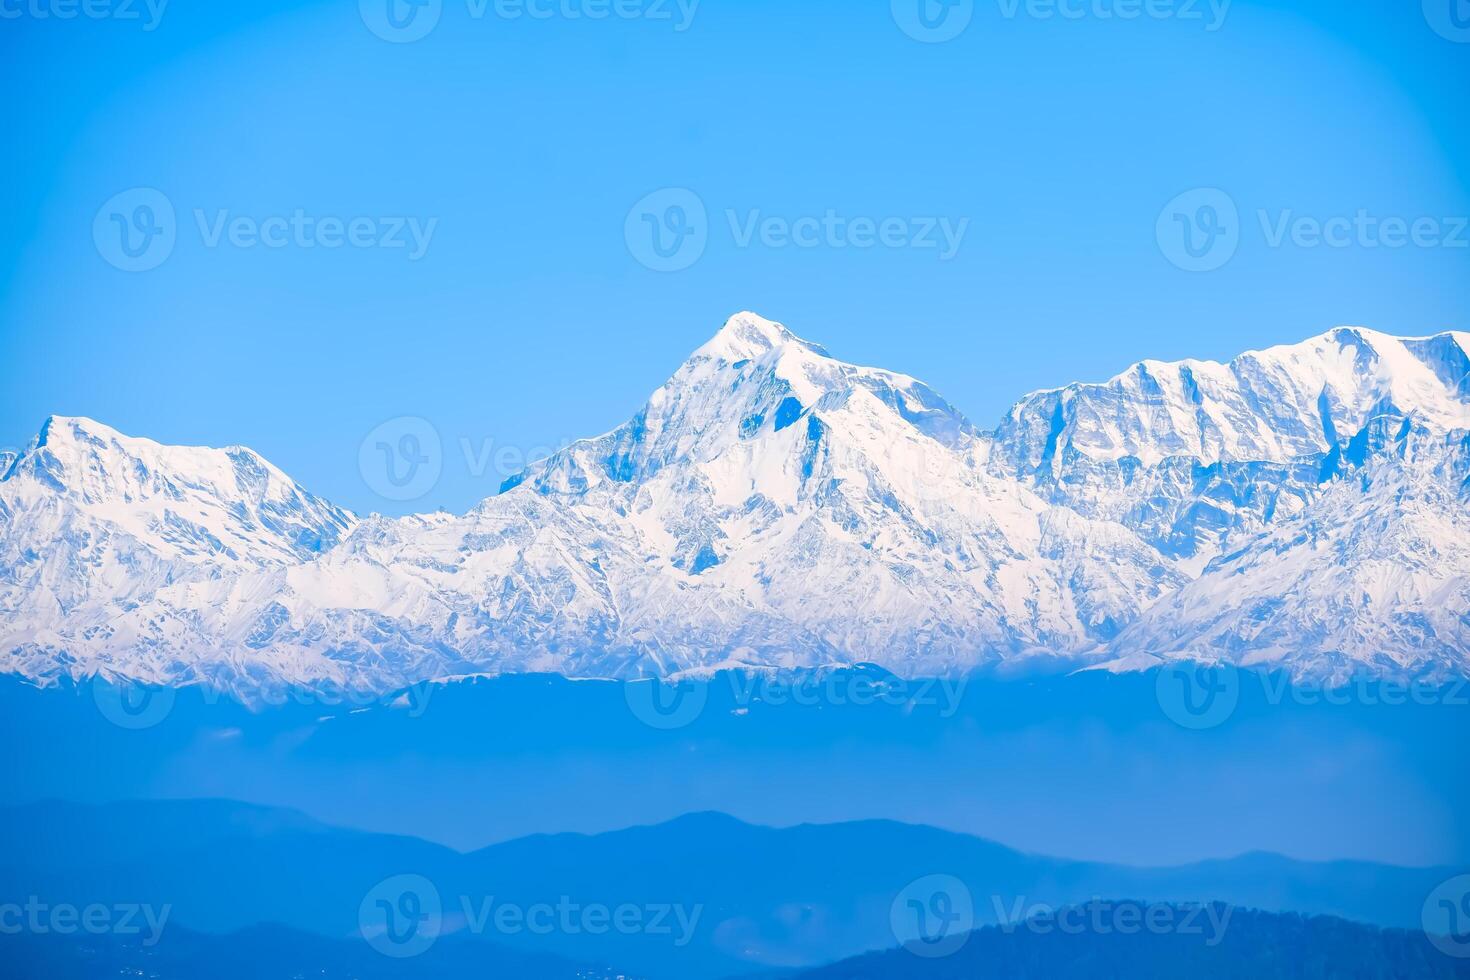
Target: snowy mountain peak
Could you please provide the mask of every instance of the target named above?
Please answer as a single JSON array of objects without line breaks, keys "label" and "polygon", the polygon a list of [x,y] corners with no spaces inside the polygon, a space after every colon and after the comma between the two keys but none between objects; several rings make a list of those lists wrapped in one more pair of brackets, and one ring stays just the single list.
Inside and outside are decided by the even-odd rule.
[{"label": "snowy mountain peak", "polygon": [[1470,426],[1470,333],[1445,333],[1425,338],[1400,338],[1363,328],[1343,326],[1302,342],[1245,353],[1226,363],[1198,360],[1172,362],[1142,361],[1103,383],[1081,383],[1032,393],[1014,406],[997,432],[1016,469],[1024,472],[1051,469],[1070,456],[1111,462],[1131,458],[1148,467],[1170,457],[1187,457],[1208,465],[1226,461],[1269,461],[1281,463],[1330,450],[1341,439],[1348,439],[1377,415],[1401,415],[1443,431]]},{"label": "snowy mountain peak", "polygon": [[924,457],[960,449],[978,438],[977,430],[952,406],[921,382],[886,370],[857,366],[833,358],[824,348],[801,339],[782,325],[748,312],[731,317],[710,341],[695,351],[630,421],[602,437],[578,442],[505,482],[502,491],[530,484],[542,493],[579,494],[607,483],[641,483],[674,463],[709,465],[730,475],[708,479],[745,487],[744,493],[765,489],[751,474],[772,474],[793,468],[812,480],[816,458],[830,446],[832,435],[878,458],[891,455],[920,464],[935,462]]},{"label": "snowy mountain peak", "polygon": [[979,431],[929,387],[905,375],[839,361],[775,322],[747,313],[734,316],[617,430],[576,443],[528,470],[468,513],[357,520],[307,493],[250,450],[167,447],[82,419],[54,418],[0,480],[0,663],[34,678],[105,671],[159,681],[209,679],[246,695],[257,684],[331,681],[380,690],[443,676],[525,670],[603,677],[706,671],[724,663],[784,668],[869,661],[905,675],[948,673],[1035,655],[1134,667],[1177,657],[1226,658],[1337,678],[1356,669],[1470,677],[1470,334],[1402,338],[1353,327],[1220,362],[1145,360],[1106,382],[1039,391],[1020,401],[993,434]]},{"label": "snowy mountain peak", "polygon": [[235,507],[242,501],[252,506],[294,505],[312,498],[279,469],[250,449],[238,445],[222,449],[164,445],[150,439],[127,436],[104,424],[85,417],[50,416],[10,472],[11,480],[30,476],[89,504],[132,503],[155,497],[181,502],[192,496],[206,496]]},{"label": "snowy mountain peak", "polygon": [[[220,449],[164,445],[149,439],[128,436],[88,417],[51,416],[5,471],[0,506],[9,531],[29,514],[29,531],[39,532],[62,515],[58,507],[75,511],[66,518],[97,522],[99,535],[126,535],[139,546],[167,558],[184,557],[212,563],[294,561],[333,546],[356,518],[307,492],[257,453],[239,446]],[[21,536],[8,533],[4,544],[15,545]]]},{"label": "snowy mountain peak", "polygon": [[30,448],[34,449],[64,443],[74,443],[82,441],[123,439],[128,438],[109,426],[88,417],[51,415],[44,420]]},{"label": "snowy mountain peak", "polygon": [[713,337],[691,355],[690,361],[709,359],[732,363],[759,359],[773,351],[793,345],[822,357],[826,353],[823,349],[798,337],[783,325],[747,311],[732,315]]}]

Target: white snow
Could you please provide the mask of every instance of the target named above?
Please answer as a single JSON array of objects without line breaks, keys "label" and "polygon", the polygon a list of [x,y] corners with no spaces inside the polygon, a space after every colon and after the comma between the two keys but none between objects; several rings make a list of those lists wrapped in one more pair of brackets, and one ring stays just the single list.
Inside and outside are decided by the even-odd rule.
[{"label": "white snow", "polygon": [[463,514],[358,519],[309,494],[249,450],[167,447],[82,419],[52,419],[0,479],[0,664],[36,679],[103,672],[166,682],[211,682],[247,697],[261,683],[332,681],[380,691],[441,677],[543,669],[574,677],[697,676],[729,664],[790,668],[871,661],[900,674],[950,673],[1045,651],[1125,670],[1180,656],[1282,664],[1297,673],[1338,676],[1348,671],[1470,672],[1470,353],[1470,334],[1401,339],[1355,327],[1218,363],[1145,361],[1101,384],[1067,386],[1023,397],[993,433],[978,430],[928,387],[905,375],[843,363],[776,323],[742,312],[692,355],[631,422],[532,466],[518,485]]}]

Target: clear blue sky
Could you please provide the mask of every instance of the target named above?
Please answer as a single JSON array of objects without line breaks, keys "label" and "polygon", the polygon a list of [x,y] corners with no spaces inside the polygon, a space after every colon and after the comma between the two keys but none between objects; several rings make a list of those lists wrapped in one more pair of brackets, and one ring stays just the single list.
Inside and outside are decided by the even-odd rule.
[{"label": "clear blue sky", "polygon": [[[4,0],[0,31],[0,180],[0,446],[25,444],[48,413],[84,415],[167,442],[252,445],[315,491],[358,510],[465,509],[499,482],[493,458],[477,477],[459,445],[527,450],[614,427],[734,310],[756,309],[849,359],[898,369],[927,380],[984,426],[1027,389],[1107,376],[1139,358],[1220,357],[1353,322],[1403,334],[1470,328],[1470,247],[1374,245],[1376,232],[1351,231],[1342,247],[1269,241],[1283,218],[1436,219],[1425,234],[1447,237],[1470,208],[1470,42],[1444,1],[1234,0],[1221,22],[1205,1],[1154,0],[1168,16],[1120,20],[1113,0],[1069,0],[1076,19],[1010,0],[974,0],[970,23],[951,41],[922,43],[902,0],[701,0],[686,26],[676,0],[616,0],[639,18],[569,18],[612,0],[536,0],[554,17],[509,19],[470,0],[443,0],[438,22],[421,40],[390,44],[368,28],[387,0],[172,1],[151,31],[142,20],[57,18],[60,0]],[[208,235],[220,219],[290,217],[368,219],[367,238],[391,231],[389,218],[438,219],[421,257],[410,248],[244,247]],[[427,418],[444,438],[442,476],[422,498],[400,503],[376,495],[359,470],[359,445],[376,424],[402,414]],[[751,216],[822,219],[829,211],[844,220],[896,218],[899,240],[933,216],[968,222],[956,254],[910,247],[855,248],[849,231],[804,248],[739,238]],[[1239,211],[1233,253],[1214,271],[1187,272],[1169,259],[1167,201],[1195,188],[1219,188]],[[657,272],[639,262],[637,201],[660,188],[688,188],[707,212],[702,255],[685,269]],[[173,250],[151,271],[122,272],[98,244],[137,216],[137,196],[105,209],[114,194],[154,187],[175,211]],[[1201,200],[1197,195],[1179,212],[1202,223]]]}]

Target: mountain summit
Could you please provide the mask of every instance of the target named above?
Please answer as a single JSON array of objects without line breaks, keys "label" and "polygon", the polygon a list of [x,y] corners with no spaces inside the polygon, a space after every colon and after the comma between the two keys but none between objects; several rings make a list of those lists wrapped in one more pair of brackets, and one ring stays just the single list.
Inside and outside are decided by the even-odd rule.
[{"label": "mountain summit", "polygon": [[127,438],[88,420],[51,420],[31,447],[0,468],[0,639],[8,668],[35,677],[102,672],[165,682],[207,680],[247,696],[258,684],[333,682],[377,690],[467,672],[550,671],[574,676],[631,677],[734,664],[793,666],[870,661],[904,674],[948,673],[1041,655],[1127,667],[1181,657],[1281,664],[1297,674],[1339,679],[1352,672],[1470,675],[1470,524],[1464,516],[1470,465],[1470,334],[1403,339],[1353,327],[1221,363],[1146,361],[1104,383],[1041,391],[1021,399],[993,432],[979,430],[929,387],[905,375],[844,363],[774,322],[743,312],[694,352],[626,424],[535,464],[466,514],[358,520],[308,494],[248,450],[179,449]]}]

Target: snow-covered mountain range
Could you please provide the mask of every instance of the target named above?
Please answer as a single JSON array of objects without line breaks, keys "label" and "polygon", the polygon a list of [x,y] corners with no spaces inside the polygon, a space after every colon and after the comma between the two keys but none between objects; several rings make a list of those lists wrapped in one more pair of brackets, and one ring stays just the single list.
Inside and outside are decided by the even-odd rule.
[{"label": "snow-covered mountain range", "polygon": [[102,673],[164,683],[212,683],[247,697],[261,685],[332,682],[380,692],[425,679],[484,672],[547,671],[582,677],[667,675],[737,664],[795,667],[871,661],[903,675],[946,673],[1043,657],[1129,669],[1182,658],[1279,665],[1300,676],[1340,679],[1357,672],[1470,677],[1470,333],[1407,340],[1353,327],[1220,363],[1144,361],[1103,384],[1076,384],[1023,397],[992,432],[977,428],[930,388],[907,376],[841,362],[777,324],[748,313],[733,317],[622,427],[541,461],[466,514],[358,518],[308,493],[250,450],[165,447],[85,419],[51,418],[26,451],[0,461],[0,666],[39,679]]}]

